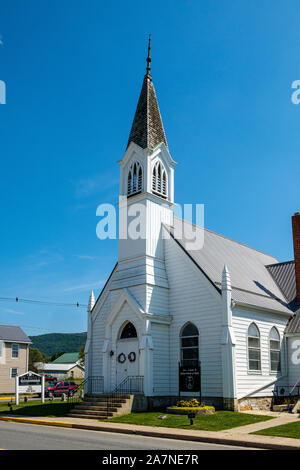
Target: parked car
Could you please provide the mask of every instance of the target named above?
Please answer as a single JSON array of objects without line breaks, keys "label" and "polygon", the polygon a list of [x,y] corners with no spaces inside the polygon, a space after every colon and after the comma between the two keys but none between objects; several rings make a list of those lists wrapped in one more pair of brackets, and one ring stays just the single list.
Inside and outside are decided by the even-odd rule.
[{"label": "parked car", "polygon": [[59,396],[63,394],[64,393],[69,396],[73,396],[76,392],[78,388],[78,386],[75,382],[71,381],[62,381],[49,385],[45,387],[45,396],[51,397],[55,396]]},{"label": "parked car", "polygon": [[45,375],[45,382],[57,382],[57,377],[53,376]]}]

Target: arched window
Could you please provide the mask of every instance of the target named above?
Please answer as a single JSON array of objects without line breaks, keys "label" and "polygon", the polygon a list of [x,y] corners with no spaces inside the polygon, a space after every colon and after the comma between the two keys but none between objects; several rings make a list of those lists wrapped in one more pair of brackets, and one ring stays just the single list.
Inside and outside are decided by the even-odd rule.
[{"label": "arched window", "polygon": [[184,366],[193,366],[198,365],[199,357],[199,333],[197,328],[193,323],[189,323],[185,325],[181,333],[181,364]]},{"label": "arched window", "polygon": [[142,168],[139,162],[134,162],[131,166],[128,173],[127,188],[127,195],[129,196],[131,195],[140,193],[142,190],[143,175]]},{"label": "arched window", "polygon": [[120,338],[120,339],[124,339],[137,338],[137,334],[136,330],[134,326],[131,322],[128,322],[124,327],[121,333]]},{"label": "arched window", "polygon": [[269,337],[270,355],[271,371],[273,372],[277,372],[281,370],[280,353],[280,336],[277,329],[274,327],[272,327]]},{"label": "arched window", "polygon": [[160,161],[158,161],[154,166],[152,172],[152,191],[153,193],[166,198],[167,196],[167,177],[166,172],[164,167]]},{"label": "arched window", "polygon": [[260,371],[261,369],[261,362],[260,339],[260,335],[259,331],[257,327],[253,322],[249,327],[248,332],[248,358],[249,370],[252,371]]}]

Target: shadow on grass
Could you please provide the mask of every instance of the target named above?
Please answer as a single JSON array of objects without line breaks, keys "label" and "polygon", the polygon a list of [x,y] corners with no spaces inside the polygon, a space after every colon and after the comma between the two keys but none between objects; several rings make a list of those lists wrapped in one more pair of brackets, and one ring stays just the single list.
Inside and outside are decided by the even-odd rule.
[{"label": "shadow on grass", "polygon": [[61,417],[66,415],[74,406],[74,404],[62,402],[49,402],[44,404],[40,403],[36,404],[29,403],[17,405],[12,404],[12,413],[7,405],[5,408],[1,405],[0,411],[0,415],[3,414],[28,416],[43,417]]}]

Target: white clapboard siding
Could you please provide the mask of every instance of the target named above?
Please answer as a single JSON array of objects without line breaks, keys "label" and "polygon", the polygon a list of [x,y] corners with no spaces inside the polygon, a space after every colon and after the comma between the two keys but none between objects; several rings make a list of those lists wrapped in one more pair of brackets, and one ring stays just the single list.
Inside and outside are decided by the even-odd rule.
[{"label": "white clapboard siding", "polygon": [[154,396],[168,396],[170,393],[170,351],[169,330],[169,326],[155,323],[153,323],[151,329],[151,333],[154,347],[153,356],[154,371],[153,378],[153,392]]},{"label": "white clapboard siding", "polygon": [[103,376],[103,369],[102,350],[104,341],[105,331],[105,324],[103,319],[109,314],[111,306],[110,295],[108,295],[103,303],[97,312],[95,312],[95,318],[92,324],[91,347],[91,372],[89,372],[89,375],[94,376]]},{"label": "white clapboard siding", "polygon": [[[169,286],[169,310],[172,320],[170,327],[170,391],[172,395],[178,395],[178,363],[180,359],[180,333],[184,324],[190,321],[196,325],[199,331],[199,357],[202,368],[202,390],[203,396],[222,397],[222,377],[221,336],[222,331],[221,326],[222,321],[221,296],[210,282],[176,242],[171,238],[165,241],[165,260]],[[155,361],[155,371],[162,367],[163,356]]]},{"label": "white clapboard siding", "polygon": [[[235,334],[236,342],[235,352],[236,356],[236,374],[237,398],[241,398],[248,395],[257,396],[272,396],[272,390],[274,390],[274,385],[267,386],[278,377],[286,375],[286,363],[285,350],[283,338],[284,329],[287,322],[287,318],[283,316],[268,312],[243,308],[236,306],[233,310],[233,326]],[[261,359],[261,366],[262,370],[258,373],[248,370],[248,353],[247,336],[249,326],[253,321],[259,329],[260,333]],[[282,347],[281,354],[281,373],[277,374],[270,371],[270,359],[269,336],[270,331],[273,326],[277,328],[280,335]],[[260,387],[266,387],[261,390],[257,391]]]},{"label": "white clapboard siding", "polygon": [[151,313],[155,315],[169,315],[169,289],[164,288],[151,285],[146,285],[146,311]]},{"label": "white clapboard siding", "polygon": [[299,380],[300,385],[300,335],[294,335],[287,338],[288,350],[288,362],[289,380],[287,385],[294,386]]}]

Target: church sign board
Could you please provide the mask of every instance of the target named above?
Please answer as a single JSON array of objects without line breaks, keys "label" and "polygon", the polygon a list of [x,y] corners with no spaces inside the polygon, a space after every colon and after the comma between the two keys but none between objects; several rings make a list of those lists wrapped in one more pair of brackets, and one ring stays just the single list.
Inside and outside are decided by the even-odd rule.
[{"label": "church sign board", "polygon": [[19,404],[19,393],[34,394],[40,394],[43,402],[44,402],[44,390],[45,386],[44,381],[44,376],[42,376],[33,372],[29,371],[26,373],[16,377],[16,404]]},{"label": "church sign board", "polygon": [[179,398],[182,391],[183,392],[198,392],[200,395],[200,402],[201,400],[201,368],[200,363],[197,365],[188,366],[184,366],[179,363]]}]

